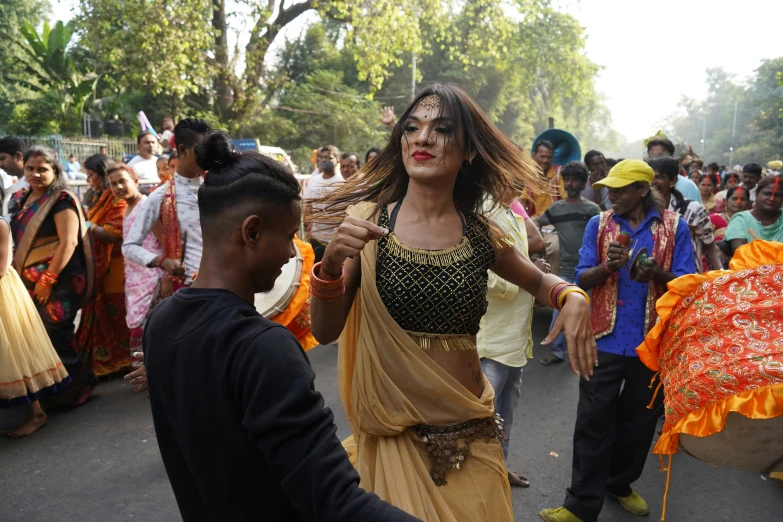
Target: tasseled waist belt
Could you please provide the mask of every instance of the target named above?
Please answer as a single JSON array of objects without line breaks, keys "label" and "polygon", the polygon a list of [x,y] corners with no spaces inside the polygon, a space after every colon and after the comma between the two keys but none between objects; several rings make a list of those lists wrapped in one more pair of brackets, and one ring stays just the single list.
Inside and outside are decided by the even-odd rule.
[{"label": "tasseled waist belt", "polygon": [[459,350],[461,351],[477,349],[473,336],[468,335],[450,334],[418,333],[406,330],[406,332],[414,342],[416,342],[421,349],[426,350],[451,351]]},{"label": "tasseled waist belt", "polygon": [[[470,454],[470,444],[478,439],[489,440],[500,438],[505,442],[508,440],[503,429],[503,420],[497,412],[492,417],[470,420],[459,424],[443,426],[417,425],[411,427],[428,451],[431,465],[430,474],[436,486],[447,485],[446,472],[453,469],[459,470]],[[463,441],[461,446],[457,443],[461,440]]]}]

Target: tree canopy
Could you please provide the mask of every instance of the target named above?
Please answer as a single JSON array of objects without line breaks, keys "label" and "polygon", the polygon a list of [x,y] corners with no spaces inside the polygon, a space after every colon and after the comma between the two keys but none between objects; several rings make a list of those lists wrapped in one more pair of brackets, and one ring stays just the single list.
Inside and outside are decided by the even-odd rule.
[{"label": "tree canopy", "polygon": [[723,164],[744,164],[755,162],[763,165],[774,159],[780,159],[783,154],[783,57],[764,61],[747,82],[741,82],[721,68],[707,69],[708,97],[701,102],[685,97],[680,104],[680,113],[669,119],[669,129],[671,133],[691,144],[695,153],[705,161],[714,161]]},{"label": "tree canopy", "polygon": [[[617,140],[609,115],[593,85],[599,68],[584,56],[585,33],[576,20],[545,0],[81,0],[73,23],[76,33],[67,53],[81,73],[100,77],[86,110],[100,118],[120,117],[132,133],[137,112],[143,109],[154,123],[164,116],[204,116],[237,136],[252,137],[299,152],[300,159],[313,148],[328,142],[359,153],[384,141],[389,131],[376,120],[382,105],[396,105],[398,114],[410,98],[412,80],[417,88],[433,81],[451,81],[463,85],[504,132],[527,148],[552,116],[557,126],[573,132],[585,148],[614,146]],[[37,22],[31,9],[20,15]],[[38,93],[37,100],[43,105],[48,93]],[[43,0],[19,0],[33,6]]]}]

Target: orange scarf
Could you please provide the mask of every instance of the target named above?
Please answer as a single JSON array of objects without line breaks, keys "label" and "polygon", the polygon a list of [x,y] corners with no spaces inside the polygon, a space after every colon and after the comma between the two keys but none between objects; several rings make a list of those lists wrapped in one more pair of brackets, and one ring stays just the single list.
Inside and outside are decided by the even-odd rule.
[{"label": "orange scarf", "polygon": [[[98,200],[88,211],[87,219],[92,225],[101,227],[110,234],[118,238],[122,238],[122,226],[127,203],[124,199],[116,198],[110,190],[104,190]],[[94,243],[94,251],[96,266],[96,280],[100,281],[106,273],[113,253],[116,255],[114,244],[101,241],[93,237]]]},{"label": "orange scarf", "polygon": [[[162,246],[164,258],[167,258],[182,262],[183,258],[183,247],[179,226],[177,213],[175,181],[171,179],[166,186],[164,196],[161,203],[160,216],[162,227],[162,238],[163,242]],[[184,285],[184,278],[180,277],[172,277],[175,284],[175,290]]]}]

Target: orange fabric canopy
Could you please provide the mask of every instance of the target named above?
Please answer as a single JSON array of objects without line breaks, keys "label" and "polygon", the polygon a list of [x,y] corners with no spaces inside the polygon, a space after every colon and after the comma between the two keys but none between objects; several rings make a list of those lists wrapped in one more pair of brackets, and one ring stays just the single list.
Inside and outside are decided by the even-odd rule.
[{"label": "orange fabric canopy", "polygon": [[736,412],[753,419],[768,419],[783,415],[783,244],[757,240],[738,248],[728,270],[683,276],[670,282],[666,293],[656,302],[659,321],[636,350],[642,362],[651,369],[659,371],[664,388],[666,421],[653,453],[670,455],[677,452],[681,432],[702,438],[723,430],[728,412]]}]

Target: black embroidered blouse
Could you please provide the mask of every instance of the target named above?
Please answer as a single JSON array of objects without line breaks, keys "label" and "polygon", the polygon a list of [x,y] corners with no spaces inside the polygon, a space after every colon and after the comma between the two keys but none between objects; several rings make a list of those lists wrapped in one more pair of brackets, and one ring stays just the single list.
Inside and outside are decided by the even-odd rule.
[{"label": "black embroidered blouse", "polygon": [[443,250],[423,250],[408,248],[401,244],[393,233],[394,228],[385,206],[380,213],[378,225],[392,230],[389,236],[379,239],[376,275],[376,284],[380,295],[388,311],[401,328],[411,333],[443,335],[476,335],[479,330],[481,317],[486,313],[488,304],[486,298],[488,278],[487,270],[494,265],[496,257],[487,224],[473,214],[463,218],[464,231],[462,241],[454,247]]}]

